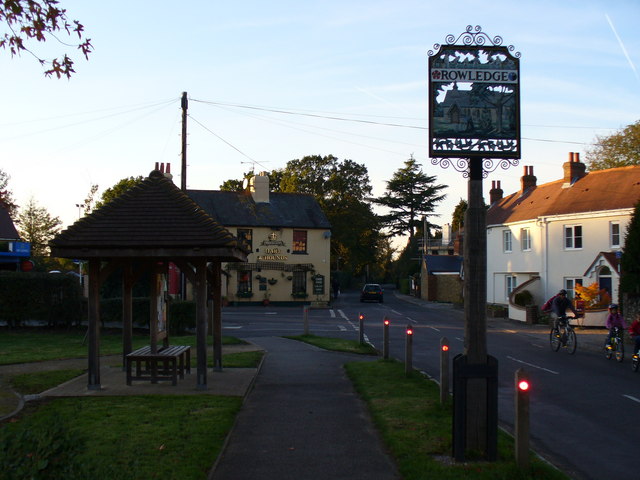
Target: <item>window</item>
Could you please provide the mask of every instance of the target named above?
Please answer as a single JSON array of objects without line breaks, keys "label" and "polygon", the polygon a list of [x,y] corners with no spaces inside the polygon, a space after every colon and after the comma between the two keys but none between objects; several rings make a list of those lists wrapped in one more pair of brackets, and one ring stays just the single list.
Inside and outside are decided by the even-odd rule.
[{"label": "window", "polygon": [[250,251],[253,251],[252,242],[252,230],[250,229],[242,229],[238,228],[237,230],[237,234],[238,240],[243,240],[247,242],[249,246]]},{"label": "window", "polygon": [[306,295],[307,286],[306,283],[306,271],[292,271],[292,295],[299,296]]},{"label": "window", "polygon": [[506,281],[506,298],[508,299],[513,291],[516,287],[517,286],[516,282],[517,282],[516,276],[508,275],[505,277]]},{"label": "window", "polygon": [[524,251],[530,251],[531,249],[531,233],[529,228],[522,228],[520,233],[521,245],[521,249]]},{"label": "window", "polygon": [[293,230],[293,247],[292,254],[307,254],[307,230]]},{"label": "window", "polygon": [[503,252],[508,253],[512,251],[512,234],[510,230],[504,230],[503,233]]},{"label": "window", "polygon": [[564,288],[567,292],[567,298],[572,299],[576,298],[575,297],[575,286],[578,285],[582,285],[582,278],[565,278],[564,281]]},{"label": "window", "polygon": [[239,270],[238,275],[237,292],[239,296],[251,296],[252,292],[252,271],[248,270]]},{"label": "window", "polygon": [[610,243],[612,248],[620,248],[621,245],[620,240],[621,236],[620,235],[620,224],[617,222],[611,222],[610,225]]},{"label": "window", "polygon": [[564,226],[564,245],[566,250],[577,249],[582,249],[582,225],[572,225],[570,226]]}]

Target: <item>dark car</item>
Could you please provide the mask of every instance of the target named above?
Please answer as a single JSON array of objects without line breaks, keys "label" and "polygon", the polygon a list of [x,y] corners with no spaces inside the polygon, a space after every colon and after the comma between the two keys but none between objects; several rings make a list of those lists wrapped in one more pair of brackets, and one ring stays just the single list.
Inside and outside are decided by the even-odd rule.
[{"label": "dark car", "polygon": [[379,284],[365,284],[361,292],[360,301],[363,302],[369,300],[378,301],[379,303],[383,303],[383,290]]}]

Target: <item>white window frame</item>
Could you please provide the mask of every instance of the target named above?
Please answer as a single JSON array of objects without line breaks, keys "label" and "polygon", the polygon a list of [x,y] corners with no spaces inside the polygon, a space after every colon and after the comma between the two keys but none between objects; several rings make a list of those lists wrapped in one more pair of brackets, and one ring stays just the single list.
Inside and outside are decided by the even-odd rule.
[{"label": "white window frame", "polygon": [[564,288],[567,292],[567,298],[574,300],[575,298],[575,285],[578,284],[583,285],[583,278],[579,277],[564,277]]},{"label": "white window frame", "polygon": [[531,233],[530,228],[522,228],[520,232],[520,237],[521,247],[522,251],[531,251]]},{"label": "white window frame", "polygon": [[505,278],[505,289],[506,297],[507,301],[510,297],[510,296],[513,291],[517,286],[517,277],[514,275],[506,275]]},{"label": "white window frame", "polygon": [[621,229],[620,222],[615,221],[610,223],[610,244],[611,248],[621,248]]},{"label": "white window frame", "polygon": [[513,236],[511,231],[509,230],[503,230],[503,252],[506,253],[511,253],[513,250]]},{"label": "white window frame", "polygon": [[[564,250],[581,250],[583,247],[583,237],[584,239],[583,229],[581,224],[574,224],[570,225],[563,225],[563,242]],[[579,235],[576,234],[579,228]]]}]

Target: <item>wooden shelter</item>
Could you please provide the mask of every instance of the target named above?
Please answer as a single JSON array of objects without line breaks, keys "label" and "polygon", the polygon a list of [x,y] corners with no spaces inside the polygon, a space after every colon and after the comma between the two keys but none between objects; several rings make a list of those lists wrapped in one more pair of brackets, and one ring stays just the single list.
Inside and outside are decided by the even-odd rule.
[{"label": "wooden shelter", "polygon": [[118,269],[123,270],[123,355],[132,352],[132,286],[143,271],[151,271],[151,322],[152,334],[157,316],[154,295],[159,271],[170,262],[175,263],[194,285],[196,305],[197,367],[197,387],[206,390],[207,378],[206,343],[208,312],[207,303],[209,291],[213,297],[214,353],[214,364],[221,367],[221,262],[246,261],[247,248],[225,228],[215,221],[160,171],[154,170],[144,181],[115,199],[81,219],[55,237],[50,243],[52,256],[89,261],[89,319],[88,388],[92,390],[100,389],[100,285],[107,276]]}]

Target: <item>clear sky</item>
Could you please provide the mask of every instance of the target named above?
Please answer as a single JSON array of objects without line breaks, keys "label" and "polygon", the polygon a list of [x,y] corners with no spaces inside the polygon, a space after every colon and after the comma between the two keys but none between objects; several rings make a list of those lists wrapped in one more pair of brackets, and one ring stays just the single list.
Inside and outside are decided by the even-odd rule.
[{"label": "clear sky", "polygon": [[[78,207],[93,184],[99,184],[99,193],[127,176],[148,175],[156,162],[171,163],[175,184],[180,185],[180,95],[185,90],[189,97],[187,188],[216,190],[225,179],[240,178],[256,162],[256,171],[284,167],[287,161],[313,154],[332,155],[367,165],[376,197],[384,193],[385,183],[412,153],[425,172],[449,187],[432,223],[448,223],[456,203],[467,196],[465,179],[455,170],[432,165],[428,156],[427,51],[449,34],[460,35],[468,25],[480,25],[489,36],[499,35],[521,53],[522,158],[519,166],[493,172],[484,183],[486,200],[492,180],[501,180],[506,195],[517,190],[524,165],[533,165],[539,184],[559,179],[569,151],[584,154],[597,135],[606,135],[640,119],[640,2],[636,0],[468,1],[395,0],[383,1],[259,1],[227,2],[208,0],[173,2],[162,0],[111,1],[61,0],[70,18],[82,22],[95,48],[88,61],[75,53],[76,73],[71,80],[44,78],[40,65],[28,54],[12,59],[3,51],[0,58],[3,118],[0,122],[0,167],[11,176],[9,185],[19,206],[32,197],[67,226],[78,218]],[[40,54],[58,54],[71,49],[50,41],[33,49]]]}]

